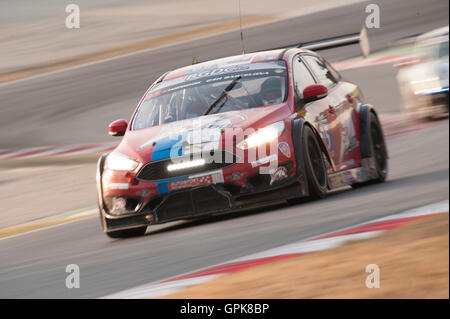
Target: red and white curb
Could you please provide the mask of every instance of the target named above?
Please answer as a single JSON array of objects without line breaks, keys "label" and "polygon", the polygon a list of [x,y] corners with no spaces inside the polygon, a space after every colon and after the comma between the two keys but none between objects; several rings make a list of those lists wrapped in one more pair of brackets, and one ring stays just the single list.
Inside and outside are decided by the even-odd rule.
[{"label": "red and white curb", "polygon": [[[19,159],[24,159],[42,157],[48,157],[70,155],[75,155],[93,153],[98,153],[110,151],[116,147],[117,143],[105,143],[101,144],[94,144],[65,146],[51,146],[20,149],[0,150],[0,160]],[[426,127],[437,123],[431,122],[426,122],[420,123],[412,116],[406,114],[397,113],[393,114],[381,114],[380,118],[386,137],[390,137],[400,135],[425,128]]]},{"label": "red and white curb", "polygon": [[52,156],[75,155],[83,154],[104,152],[109,151],[115,148],[117,144],[116,143],[112,144],[110,143],[106,144],[104,143],[102,144],[90,144],[84,145],[62,146],[52,146],[38,147],[19,149],[0,150],[0,160],[12,159],[16,159],[21,158],[21,159],[30,158]]},{"label": "red and white curb", "polygon": [[411,56],[410,54],[395,54],[391,55],[362,59],[354,59],[333,63],[332,64],[335,69],[340,71],[345,70],[356,68],[371,66],[380,64],[393,63],[403,61]]},{"label": "red and white curb", "polygon": [[333,248],[341,245],[348,241],[364,239],[374,237],[387,230],[399,227],[408,222],[444,213],[448,213],[449,209],[449,200],[444,201],[409,210],[393,215],[377,219],[350,227],[294,243],[282,246],[233,260],[228,262],[157,282],[144,285],[103,297],[106,299],[125,299],[152,298],[162,296],[179,291],[190,286],[206,282],[227,274],[241,271],[253,266],[290,258],[302,255],[306,253]]}]

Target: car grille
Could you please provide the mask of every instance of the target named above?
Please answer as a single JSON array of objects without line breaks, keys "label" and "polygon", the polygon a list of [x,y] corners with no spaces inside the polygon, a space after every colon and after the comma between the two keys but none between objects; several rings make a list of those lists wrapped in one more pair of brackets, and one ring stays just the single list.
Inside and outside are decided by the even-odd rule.
[{"label": "car grille", "polygon": [[[226,151],[220,151],[221,153],[222,162],[220,163],[215,162],[207,163],[204,165],[196,167],[181,169],[183,170],[169,171],[167,170],[167,166],[174,163],[171,158],[166,159],[148,163],[141,169],[136,178],[147,181],[152,181],[161,180],[179,177],[186,176],[193,174],[215,170],[224,168],[232,165],[238,161],[236,155]],[[232,162],[225,162],[225,158],[232,158]]]},{"label": "car grille", "polygon": [[448,91],[447,93],[443,93],[437,94],[432,95],[432,105],[449,105],[449,96]]},{"label": "car grille", "polygon": [[206,187],[201,187],[197,189],[173,193],[169,194],[169,196],[157,210],[158,220],[161,221],[176,220],[174,219],[193,217],[204,214],[230,209],[230,204],[226,196],[217,192],[213,187],[210,186]]}]

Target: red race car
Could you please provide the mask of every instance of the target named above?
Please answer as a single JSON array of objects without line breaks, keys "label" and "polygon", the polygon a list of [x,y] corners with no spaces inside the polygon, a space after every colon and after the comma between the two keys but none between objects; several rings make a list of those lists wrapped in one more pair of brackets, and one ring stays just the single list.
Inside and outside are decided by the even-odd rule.
[{"label": "red race car", "polygon": [[124,120],[115,121],[109,125],[109,135],[124,136],[121,142],[111,153],[102,155],[98,162],[97,179],[98,201],[102,225],[107,235],[113,238],[143,235],[148,225],[237,211],[296,199],[307,196],[322,198],[331,189],[348,185],[355,187],[385,180],[387,172],[387,151],[382,130],[375,109],[365,102],[358,86],[344,81],[339,73],[322,57],[310,50],[291,48],[252,53],[195,64],[166,73],[152,84],[141,100],[129,123]]}]

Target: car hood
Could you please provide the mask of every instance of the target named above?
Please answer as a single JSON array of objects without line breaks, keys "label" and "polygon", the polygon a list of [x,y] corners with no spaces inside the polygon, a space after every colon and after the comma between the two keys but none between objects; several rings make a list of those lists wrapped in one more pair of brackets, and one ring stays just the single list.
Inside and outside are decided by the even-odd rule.
[{"label": "car hood", "polygon": [[[244,131],[249,128],[256,129],[266,126],[286,118],[290,113],[289,107],[286,103],[277,105],[253,108],[237,111],[209,115],[187,120],[179,121],[135,131],[127,131],[122,141],[116,150],[143,163],[168,158],[177,146],[189,146],[207,143],[214,143],[224,138],[223,134],[220,134],[221,129],[230,128],[240,128]],[[196,133],[195,138],[193,137],[195,132],[201,131],[201,134]],[[177,155],[182,155],[180,149]]]},{"label": "car hood", "polygon": [[449,62],[448,58],[443,58],[418,64],[404,70],[406,76],[413,85],[413,89],[419,91],[419,90],[431,88],[439,86],[442,87],[448,87],[449,83]]}]

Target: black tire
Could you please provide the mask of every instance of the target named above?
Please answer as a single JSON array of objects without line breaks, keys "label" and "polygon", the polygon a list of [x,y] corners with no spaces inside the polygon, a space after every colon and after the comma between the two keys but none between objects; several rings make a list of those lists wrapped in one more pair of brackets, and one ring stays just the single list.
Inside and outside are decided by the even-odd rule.
[{"label": "black tire", "polygon": [[148,226],[142,226],[144,227],[140,227],[129,229],[107,232],[106,235],[111,238],[125,238],[141,236],[145,234],[147,227]]},{"label": "black tire", "polygon": [[375,160],[377,175],[377,177],[367,182],[361,183],[357,183],[350,185],[354,188],[358,188],[367,185],[371,184],[384,182],[386,178],[388,169],[388,161],[387,150],[383,132],[380,124],[377,118],[374,113],[370,112],[369,115],[369,127],[370,137],[369,135],[370,142],[371,154],[373,154]]},{"label": "black tire", "polygon": [[328,189],[328,179],[326,165],[319,143],[316,136],[310,127],[306,125],[303,131],[303,137],[302,141],[306,176],[308,181],[309,191],[311,197],[316,199],[323,198],[326,196]]}]

